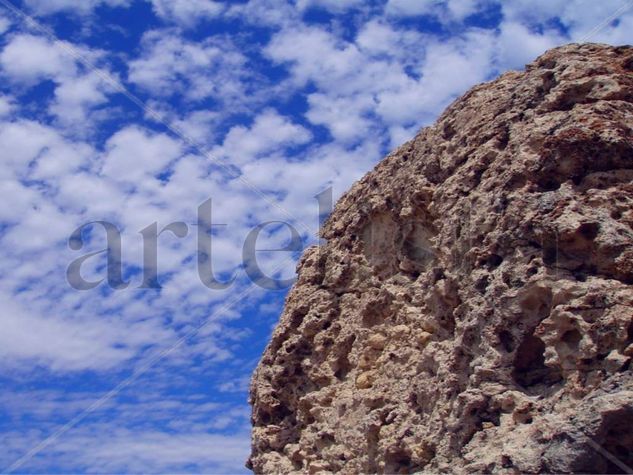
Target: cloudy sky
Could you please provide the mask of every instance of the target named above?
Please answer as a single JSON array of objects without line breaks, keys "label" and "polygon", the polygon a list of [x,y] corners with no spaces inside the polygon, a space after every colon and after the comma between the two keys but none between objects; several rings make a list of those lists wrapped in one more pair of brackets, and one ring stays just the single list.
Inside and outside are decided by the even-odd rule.
[{"label": "cloudy sky", "polygon": [[[249,445],[247,382],[279,314],[286,289],[253,278],[254,256],[263,276],[291,279],[300,248],[314,242],[319,220],[319,193],[323,210],[330,189],[335,199],[394,147],[407,140],[471,86],[523,65],[551,46],[587,39],[614,44],[633,43],[633,2],[621,0],[241,0],[0,0],[0,385],[0,472],[242,472]],[[108,222],[121,239],[121,262],[106,262],[106,229],[96,221]],[[66,276],[70,265],[81,257],[81,275],[91,289],[77,290]],[[176,222],[159,236],[156,266],[143,238]],[[211,264],[217,285],[204,285],[199,275],[199,256],[205,266]],[[254,248],[243,260],[244,244],[252,230],[261,229]],[[198,236],[211,238],[211,253],[198,253]],[[101,281],[120,265],[122,278]],[[205,202],[205,217],[200,221],[197,208]],[[274,251],[295,243],[294,251]],[[292,228],[302,239],[292,241]]]}]

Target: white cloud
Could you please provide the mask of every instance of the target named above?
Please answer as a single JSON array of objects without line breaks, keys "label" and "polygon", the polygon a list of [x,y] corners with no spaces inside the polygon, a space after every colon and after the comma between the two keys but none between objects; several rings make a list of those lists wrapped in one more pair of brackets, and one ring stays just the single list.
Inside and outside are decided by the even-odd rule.
[{"label": "white cloud", "polygon": [[38,202],[39,195],[36,191],[29,188],[14,180],[4,179],[0,181],[0,196],[12,198],[10,200],[6,199],[0,200],[0,221],[7,223],[18,222],[33,205]]},{"label": "white cloud", "polygon": [[80,167],[89,164],[93,157],[94,150],[89,145],[78,143],[70,143],[57,138],[57,142],[47,146],[40,154],[31,171],[31,177],[38,180],[46,179],[53,183],[56,179],[76,173]]},{"label": "white cloud", "polygon": [[378,112],[388,123],[409,123],[423,118],[428,121],[440,112],[446,105],[469,87],[485,80],[491,69],[494,37],[486,32],[475,31],[467,34],[462,38],[456,38],[450,41],[432,41],[427,45],[425,58],[419,67],[421,78],[417,81],[408,81],[400,88],[390,91],[386,91],[379,96]]},{"label": "white cloud", "polygon": [[55,99],[51,105],[50,112],[56,116],[63,126],[73,127],[77,130],[90,127],[91,122],[88,117],[95,108],[106,103],[108,100],[107,94],[113,92],[111,86],[107,83],[95,72],[90,72],[84,75],[63,81],[55,90]]},{"label": "white cloud", "polygon": [[248,0],[248,2],[243,4],[237,3],[230,6],[227,12],[227,17],[237,19],[241,19],[253,25],[278,27],[294,25],[299,20],[299,10],[287,0]]},{"label": "white cloud", "polygon": [[365,117],[375,105],[371,96],[367,95],[359,95],[338,97],[317,93],[308,95],[309,109],[306,116],[312,123],[326,126],[330,131],[334,139],[343,143],[351,142],[365,138],[368,131],[375,127],[372,120]]},{"label": "white cloud", "polygon": [[[401,41],[405,36],[411,34],[408,32],[404,33],[394,30],[388,23],[372,20],[364,24],[357,35],[356,44],[364,51],[372,55],[392,55],[397,54],[396,48],[402,46]],[[417,34],[413,34],[411,39],[418,42],[421,37]],[[404,50],[402,55],[406,55],[408,51]]]},{"label": "white cloud", "polygon": [[4,34],[7,30],[8,31],[11,26],[11,22],[5,17],[1,15],[0,16],[0,35]]},{"label": "white cloud", "polygon": [[313,7],[320,7],[333,12],[342,12],[349,9],[363,6],[363,0],[297,0],[297,8],[300,10],[304,10]]},{"label": "white cloud", "polygon": [[389,0],[385,9],[388,14],[407,16],[428,15],[435,11],[435,9],[441,2],[438,0]]},{"label": "white cloud", "polygon": [[63,12],[85,15],[93,12],[93,10],[100,6],[117,7],[127,7],[131,2],[131,0],[83,0],[80,2],[73,0],[25,0],[26,5],[38,14],[45,15]]},{"label": "white cloud", "polygon": [[368,131],[382,130],[384,134],[394,133],[402,137],[402,131],[429,122],[452,100],[471,86],[486,79],[493,67],[495,43],[494,32],[473,29],[448,40],[414,32],[404,28],[398,29],[380,21],[369,21],[359,32],[354,42],[341,40],[332,33],[322,29],[308,28],[283,30],[274,37],[266,51],[273,60],[287,64],[292,74],[290,82],[299,87],[305,84],[314,84],[318,91],[308,96],[309,110],[305,116],[313,123],[325,125],[337,140],[350,141],[367,135]]},{"label": "white cloud", "polygon": [[20,176],[24,176],[28,170],[28,166],[40,153],[44,148],[59,142],[57,134],[49,128],[32,121],[21,121],[17,122],[7,122],[0,124],[0,146],[5,154],[3,162],[3,167],[0,176],[11,177],[16,175]]},{"label": "white cloud", "polygon": [[448,0],[444,1],[440,0],[389,0],[385,8],[385,12],[389,15],[398,16],[416,16],[429,15],[437,17],[441,22],[454,21],[461,21],[479,11],[487,2],[487,0]]},{"label": "white cloud", "polygon": [[[46,451],[27,465],[33,471],[50,471],[60,467],[65,471],[77,471],[117,473],[167,473],[184,471],[184,466],[197,473],[245,473],[244,464],[250,450],[250,439],[248,431],[243,430],[235,434],[226,435],[210,433],[202,430],[193,425],[189,431],[187,427],[179,430],[167,427],[163,431],[144,427],[126,428],[106,423],[98,423],[86,428],[75,430],[60,439]],[[8,433],[4,438],[5,450],[1,460],[7,465],[15,461],[17,457],[38,443],[37,434],[32,433],[22,434]],[[223,416],[217,416],[215,420],[220,420]]]},{"label": "white cloud", "polygon": [[633,14],[629,14],[621,17],[617,20],[616,25],[604,29],[598,32],[589,39],[594,42],[599,42],[616,45],[629,45],[633,44]]},{"label": "white cloud", "polygon": [[235,126],[229,131],[224,139],[222,147],[212,150],[211,154],[218,157],[225,157],[230,164],[242,164],[255,159],[262,155],[277,151],[283,148],[306,143],[311,137],[310,133],[303,127],[293,123],[272,110],[268,110],[257,116],[251,127]]},{"label": "white cloud", "polygon": [[69,142],[61,136],[57,130],[33,121],[21,121],[0,123],[0,145],[6,154],[3,170],[0,172],[0,176],[11,177],[27,177],[35,179],[54,179],[73,172],[88,161],[92,152],[91,148],[85,144]]},{"label": "white cloud", "polygon": [[303,27],[284,30],[274,36],[265,51],[274,60],[281,63],[288,63],[294,79],[300,85],[309,81],[313,81],[320,86],[337,86],[343,94],[349,86],[353,87],[357,84],[349,84],[348,77],[357,74],[362,65],[363,59],[354,45],[341,41],[325,30],[313,27]]},{"label": "white cloud", "polygon": [[152,4],[155,13],[164,20],[176,23],[189,28],[205,18],[213,18],[219,16],[223,11],[225,7],[222,3],[211,0],[149,0]]},{"label": "white cloud", "polygon": [[14,100],[10,96],[0,95],[0,118],[3,118],[10,114],[15,108],[16,105]]},{"label": "white cloud", "polygon": [[14,37],[4,49],[0,55],[0,65],[5,73],[15,80],[32,82],[36,80],[73,76],[76,72],[74,61],[68,55],[64,53],[60,47],[41,37],[25,34]]},{"label": "white cloud", "polygon": [[99,117],[94,110],[108,101],[107,95],[114,92],[111,86],[95,71],[84,71],[68,50],[72,50],[92,61],[97,61],[103,56],[102,52],[96,51],[62,42],[53,42],[39,36],[21,34],[11,38],[0,54],[0,66],[4,74],[10,79],[11,83],[19,87],[31,86],[46,80],[52,80],[55,84],[55,96],[49,105],[49,113],[56,117],[58,121],[76,134],[81,135],[92,128]]},{"label": "white cloud", "polygon": [[123,329],[114,327],[106,322],[96,321],[80,322],[54,314],[52,309],[48,316],[42,316],[30,314],[15,303],[14,297],[3,294],[0,299],[3,303],[3,311],[0,317],[3,330],[0,334],[0,357],[6,364],[9,360],[14,364],[33,363],[50,367],[54,371],[60,370],[105,369],[110,368],[134,356],[138,348],[125,348],[121,344],[125,336]]},{"label": "white cloud", "polygon": [[552,30],[547,30],[541,33],[536,33],[532,32],[524,25],[510,21],[506,21],[501,24],[500,33],[498,40],[498,55],[499,67],[503,69],[513,68],[514,69],[522,69],[524,65],[531,61],[548,49],[565,42],[564,38],[557,32]]},{"label": "white cloud", "polygon": [[[28,461],[19,471],[38,472],[54,471],[75,472],[167,473],[189,471],[200,473],[245,473],[244,463],[250,447],[247,408],[242,405],[216,401],[214,397],[197,392],[198,387],[190,380],[201,376],[193,370],[180,379],[177,373],[155,372],[146,376],[134,391],[127,390],[102,404],[82,424],[58,438],[36,457]],[[7,467],[55,430],[57,423],[71,419],[98,401],[102,394],[92,389],[72,391],[49,388],[24,388],[15,392],[4,391],[0,396],[4,414],[12,421],[21,420],[20,429],[7,427],[3,434],[3,450],[0,454],[0,465]]]},{"label": "white cloud", "polygon": [[245,376],[243,377],[234,379],[234,380],[225,381],[218,385],[219,392],[247,392],[250,381],[250,376]]},{"label": "white cloud", "polygon": [[449,0],[447,6],[448,9],[452,17],[458,20],[462,20],[471,15],[475,14],[481,7],[485,2],[481,0]]},{"label": "white cloud", "polygon": [[593,41],[603,41],[613,44],[624,44],[633,42],[633,34],[628,26],[633,18],[633,13],[630,9],[622,11],[623,2],[619,0],[606,0],[599,2],[591,2],[584,0],[537,0],[533,1],[525,0],[511,0],[499,2],[506,20],[526,26],[535,26],[539,27],[554,20],[559,21],[569,31],[569,35],[572,40],[577,41],[584,37],[605,20],[612,17],[616,12],[620,11],[619,15],[613,18],[613,23],[604,25],[602,31],[596,33],[588,40]]},{"label": "white cloud", "polygon": [[512,0],[502,1],[498,0],[497,3],[501,6],[504,17],[509,20],[516,21],[527,24],[534,23],[544,23],[553,18],[561,16],[565,9],[566,5],[573,3],[568,0]]},{"label": "white cloud", "polygon": [[20,222],[3,233],[1,241],[4,246],[24,256],[49,249],[53,246],[60,245],[65,241],[72,231],[76,222],[68,217],[54,205],[47,203],[44,196],[38,196],[38,200],[20,216]]},{"label": "white cloud", "polygon": [[170,472],[193,463],[204,472],[226,473],[241,468],[250,450],[250,441],[247,433],[237,436],[227,436],[206,433],[180,434],[176,436],[167,432],[157,432],[119,431],[114,437],[97,445],[93,444],[90,451],[82,450],[77,452],[77,447],[85,447],[84,442],[89,442],[88,437],[81,440],[67,440],[63,445],[68,451],[80,457],[77,461],[89,471],[100,470],[111,472]]},{"label": "white cloud", "polygon": [[102,173],[107,176],[123,181],[135,183],[163,171],[166,165],[181,155],[181,145],[176,141],[163,134],[150,134],[136,127],[132,126],[118,132],[109,139],[106,146],[107,152],[104,158]]},{"label": "white cloud", "polygon": [[247,92],[244,80],[245,73],[244,69],[247,61],[244,55],[226,40],[210,39],[198,42],[189,42],[171,30],[155,30],[145,34],[142,41],[143,51],[140,58],[134,60],[129,63],[129,81],[156,95],[166,97],[181,94],[191,101],[209,98],[215,98],[225,103],[243,102]]},{"label": "white cloud", "polygon": [[210,110],[194,110],[189,112],[183,117],[171,120],[170,124],[185,135],[199,144],[206,144],[214,142],[216,138],[216,128],[223,119],[222,114],[216,111]]},{"label": "white cloud", "polygon": [[123,209],[126,198],[126,194],[117,185],[113,180],[109,180],[89,172],[81,172],[72,174],[61,174],[57,199],[58,204],[68,211],[79,214],[86,212],[87,216],[100,219],[110,219]]}]

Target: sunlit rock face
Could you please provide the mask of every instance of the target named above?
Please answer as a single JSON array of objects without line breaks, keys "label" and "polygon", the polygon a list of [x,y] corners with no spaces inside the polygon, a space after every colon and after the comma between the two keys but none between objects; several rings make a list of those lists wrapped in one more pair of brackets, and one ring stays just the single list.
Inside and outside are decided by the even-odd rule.
[{"label": "sunlit rock face", "polygon": [[545,53],[522,72],[508,72],[495,81],[477,86],[451,105],[436,122],[387,157],[340,200],[322,233],[328,244],[307,251],[299,264],[299,280],[289,295],[281,319],[254,375],[251,387],[253,433],[250,466],[257,473],[319,472],[364,473],[460,472],[624,472],[624,464],[633,467],[633,379],[630,366],[633,344],[633,48],[592,45],[568,45]]}]

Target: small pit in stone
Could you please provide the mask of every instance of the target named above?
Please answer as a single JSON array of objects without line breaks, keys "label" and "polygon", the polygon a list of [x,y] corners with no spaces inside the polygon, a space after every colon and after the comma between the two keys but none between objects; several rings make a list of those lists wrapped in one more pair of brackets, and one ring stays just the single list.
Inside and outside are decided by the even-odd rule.
[{"label": "small pit in stone", "polygon": [[506,352],[511,353],[514,349],[514,339],[512,335],[509,331],[503,330],[499,334],[499,340],[501,345]]},{"label": "small pit in stone", "polygon": [[503,261],[503,257],[497,254],[491,254],[487,259],[487,264],[490,269],[494,269],[498,267]]},{"label": "small pit in stone", "polygon": [[515,356],[514,363],[513,378],[518,385],[524,388],[529,388],[541,384],[552,384],[561,380],[561,376],[560,371],[546,366],[544,354],[546,348],[542,340],[530,333],[519,346]]},{"label": "small pit in stone", "polygon": [[582,336],[578,330],[573,329],[565,332],[561,339],[567,346],[575,350],[577,349],[580,342],[582,338]]},{"label": "small pit in stone", "polygon": [[420,223],[415,223],[411,232],[404,240],[403,245],[403,253],[410,259],[423,268],[425,268],[434,258],[434,254],[432,245],[430,241],[433,235],[433,233]]},{"label": "small pit in stone", "polygon": [[561,186],[561,182],[557,177],[553,176],[545,176],[538,180],[536,184],[541,192],[549,192],[558,190]]},{"label": "small pit in stone", "polygon": [[599,223],[591,222],[589,223],[584,223],[579,226],[578,231],[582,236],[588,240],[594,240],[597,236],[599,232],[600,228]]}]

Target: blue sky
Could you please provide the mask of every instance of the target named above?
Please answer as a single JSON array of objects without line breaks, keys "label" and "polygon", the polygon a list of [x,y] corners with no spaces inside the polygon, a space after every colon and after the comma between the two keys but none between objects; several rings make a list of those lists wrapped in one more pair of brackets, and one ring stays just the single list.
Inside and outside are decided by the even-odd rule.
[{"label": "blue sky", "polygon": [[[248,380],[281,310],[286,290],[268,290],[252,284],[241,265],[243,242],[256,224],[271,221],[289,222],[300,232],[304,246],[315,242],[318,219],[317,194],[331,187],[335,199],[385,155],[434,120],[443,108],[473,85],[523,65],[550,47],[582,38],[619,45],[633,42],[633,15],[622,0],[445,0],[250,0],[229,2],[200,0],[0,0],[0,240],[0,384],[0,470],[38,473],[89,472],[242,472],[249,448]],[[85,247],[79,251],[68,248],[68,238],[79,225],[100,220],[115,224],[121,232],[123,269],[130,286],[114,291],[104,283],[89,291],[74,290],[66,280],[66,268],[78,256],[105,248],[105,232],[97,226],[85,231]],[[196,265],[197,207],[209,198],[212,205],[213,239],[212,263],[218,278],[237,277],[225,290],[207,289],[199,280]],[[158,273],[162,288],[140,289],[143,267],[143,243],[140,231],[155,222],[161,228],[177,220],[190,226],[184,239],[165,232],[158,241]],[[292,278],[298,253],[261,251],[256,254],[263,273]],[[277,249],[289,241],[286,226],[267,226],[259,237],[258,249]],[[104,278],[104,253],[84,262],[83,276],[90,281]],[[102,398],[123,381],[122,390]],[[26,22],[18,10],[38,23]]]}]

